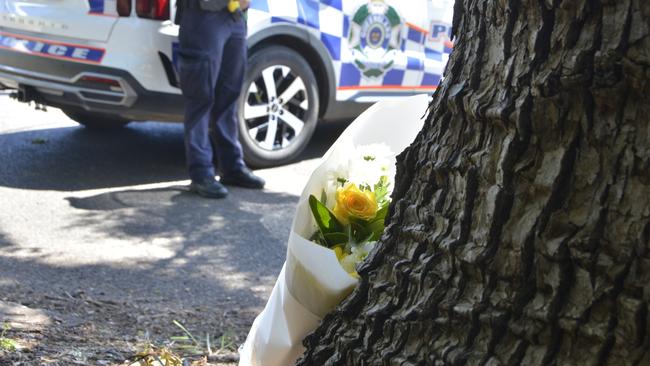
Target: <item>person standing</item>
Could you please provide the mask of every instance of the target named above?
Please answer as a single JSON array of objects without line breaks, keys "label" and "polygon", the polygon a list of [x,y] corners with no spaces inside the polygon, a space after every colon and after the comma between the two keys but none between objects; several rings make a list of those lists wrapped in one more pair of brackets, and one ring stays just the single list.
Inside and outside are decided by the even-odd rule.
[{"label": "person standing", "polygon": [[[243,160],[243,151],[238,139],[238,114],[237,109],[238,99],[243,85],[247,56],[246,36],[247,30],[243,12],[249,7],[249,0],[179,0],[176,22],[180,24],[179,37],[179,70],[182,94],[185,98],[184,138],[188,171],[191,179],[190,191],[208,198],[222,198],[227,196],[229,190],[223,185],[231,185],[254,189],[263,189],[265,181],[251,172],[246,166]],[[215,164],[219,167],[220,182],[215,179]]]}]

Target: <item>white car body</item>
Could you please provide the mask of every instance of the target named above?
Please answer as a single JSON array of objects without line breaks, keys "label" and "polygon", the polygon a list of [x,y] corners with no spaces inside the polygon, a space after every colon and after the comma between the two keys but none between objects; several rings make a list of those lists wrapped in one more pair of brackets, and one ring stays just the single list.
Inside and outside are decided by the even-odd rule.
[{"label": "white car body", "polygon": [[[146,0],[0,0],[0,85],[21,91],[20,99],[77,111],[129,121],[145,120],[182,121],[183,101],[175,68],[178,45],[178,26],[172,23],[175,12],[174,0],[152,0],[147,4],[156,3],[169,8],[165,19],[157,20],[140,17],[135,10]],[[452,47],[450,36],[453,0],[252,0],[248,16],[249,57],[265,47],[276,45],[292,49],[308,62],[316,79],[319,97],[317,105],[310,104],[310,108],[318,108],[318,119],[335,119],[352,117],[370,103],[381,99],[421,93],[433,93],[440,79]],[[118,16],[117,4],[131,7],[127,16]],[[268,149],[281,149],[286,146],[281,144]]]}]

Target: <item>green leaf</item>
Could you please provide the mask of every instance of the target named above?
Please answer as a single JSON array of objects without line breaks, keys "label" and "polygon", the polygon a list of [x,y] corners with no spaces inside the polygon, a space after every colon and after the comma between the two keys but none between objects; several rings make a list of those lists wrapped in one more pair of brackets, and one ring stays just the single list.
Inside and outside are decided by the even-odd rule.
[{"label": "green leaf", "polygon": [[309,203],[312,213],[317,224],[319,228],[324,235],[332,233],[343,232],[345,227],[339,222],[331,211],[314,196],[310,195],[309,199]]},{"label": "green leaf", "polygon": [[381,236],[385,228],[385,219],[387,215],[389,206],[387,205],[379,210],[376,216],[368,225],[369,231],[372,233],[370,241],[377,241]]},{"label": "green leaf", "polygon": [[370,222],[365,220],[357,219],[350,219],[350,224],[351,230],[350,237],[355,240],[350,241],[351,246],[361,242],[371,234],[369,227]]},{"label": "green leaf", "polygon": [[347,243],[349,239],[347,234],[338,232],[336,233],[329,233],[324,235],[325,238],[330,247],[336,246],[338,244]]},{"label": "green leaf", "polygon": [[319,228],[309,239],[309,240],[317,243],[322,246],[327,247],[329,246],[328,243],[323,234]]},{"label": "green leaf", "polygon": [[346,242],[348,237],[345,234],[345,226],[338,221],[332,212],[314,196],[310,194],[309,201],[310,208],[319,229],[319,234],[315,233],[312,237],[320,244],[330,248],[334,245],[342,243],[340,241]]},{"label": "green leaf", "polygon": [[374,221],[370,224],[371,236],[371,237],[369,241],[378,241],[383,233],[385,227],[384,226],[384,222],[382,221]]},{"label": "green leaf", "polygon": [[353,240],[349,241],[351,245],[354,245],[368,241],[377,241],[382,234],[385,228],[384,223],[388,212],[389,206],[385,205],[378,210],[374,218],[370,220],[364,220],[357,218],[350,218],[350,223],[351,231],[350,236]]},{"label": "green leaf", "polygon": [[377,202],[380,207],[387,206],[389,202],[389,196],[388,198],[389,188],[388,176],[381,176],[379,181],[374,186],[374,191]]},{"label": "green leaf", "polygon": [[376,221],[379,220],[383,222],[385,219],[388,213],[389,209],[389,205],[385,205],[379,209],[375,217],[372,221]]},{"label": "green leaf", "polygon": [[358,244],[362,244],[368,242],[373,241],[374,234],[371,231],[367,236],[363,237],[362,238],[362,239],[358,241]]}]

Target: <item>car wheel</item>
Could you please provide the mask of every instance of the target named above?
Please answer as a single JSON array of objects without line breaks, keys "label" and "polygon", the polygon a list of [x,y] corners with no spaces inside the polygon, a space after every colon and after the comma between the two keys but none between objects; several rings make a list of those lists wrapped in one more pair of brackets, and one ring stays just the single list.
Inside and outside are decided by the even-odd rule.
[{"label": "car wheel", "polygon": [[74,109],[63,109],[63,112],[71,119],[87,128],[98,129],[114,129],[126,126],[130,121],[118,117],[107,115],[97,114],[85,111]]},{"label": "car wheel", "polygon": [[250,58],[239,106],[240,136],[245,158],[247,164],[254,167],[266,167],[284,164],[294,159],[304,150],[313,134],[318,120],[319,99],[317,81],[308,63],[296,52],[283,46],[270,46],[255,52]]}]

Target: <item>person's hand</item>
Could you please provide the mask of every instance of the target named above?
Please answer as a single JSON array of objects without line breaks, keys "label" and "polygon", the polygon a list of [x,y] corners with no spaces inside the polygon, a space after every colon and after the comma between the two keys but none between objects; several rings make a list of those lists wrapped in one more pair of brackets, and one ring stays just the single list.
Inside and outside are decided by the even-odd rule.
[{"label": "person's hand", "polygon": [[247,10],[249,8],[250,4],[250,0],[239,0],[241,10]]}]

